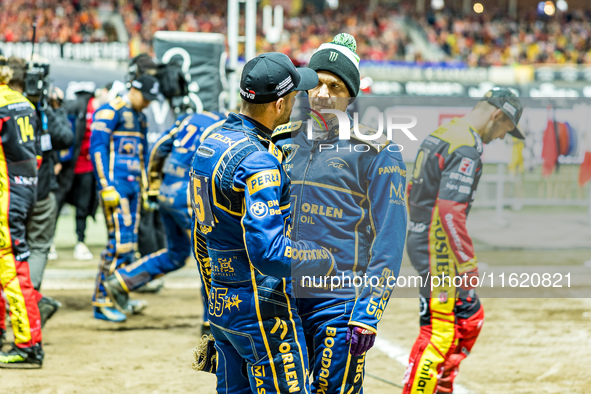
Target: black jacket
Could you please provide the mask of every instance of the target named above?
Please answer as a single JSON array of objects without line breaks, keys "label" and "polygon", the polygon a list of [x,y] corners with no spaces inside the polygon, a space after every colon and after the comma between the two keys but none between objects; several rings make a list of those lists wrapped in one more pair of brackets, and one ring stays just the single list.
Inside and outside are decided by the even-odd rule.
[{"label": "black jacket", "polygon": [[[64,203],[73,203],[73,195],[71,191],[74,180],[74,168],[79,156],[83,139],[86,132],[86,119],[88,102],[94,95],[88,92],[77,92],[75,100],[64,102],[64,106],[68,114],[75,116],[75,134],[73,154],[71,160],[62,163],[62,169],[57,178],[59,188],[55,193],[59,212]],[[90,209],[91,215],[93,218],[98,206],[98,201],[95,189],[87,191],[93,195]]]},{"label": "black jacket", "polygon": [[54,167],[57,162],[57,150],[67,149],[71,146],[74,136],[70,127],[65,110],[62,108],[55,109],[49,107],[44,110],[47,120],[47,131],[44,131],[43,134],[49,134],[51,142],[51,148],[45,145],[42,139],[43,161],[39,171],[39,176],[37,196],[37,200],[45,199],[49,195],[50,191],[54,191],[59,187],[56,178]]}]

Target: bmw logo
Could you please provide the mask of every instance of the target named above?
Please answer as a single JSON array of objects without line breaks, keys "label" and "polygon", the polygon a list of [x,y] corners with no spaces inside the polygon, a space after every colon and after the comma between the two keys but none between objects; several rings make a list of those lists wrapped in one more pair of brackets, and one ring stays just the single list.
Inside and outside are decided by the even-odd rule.
[{"label": "bmw logo", "polygon": [[262,218],[267,215],[268,211],[267,205],[265,203],[261,202],[257,202],[253,204],[252,204],[250,208],[250,210],[251,214],[257,218]]}]

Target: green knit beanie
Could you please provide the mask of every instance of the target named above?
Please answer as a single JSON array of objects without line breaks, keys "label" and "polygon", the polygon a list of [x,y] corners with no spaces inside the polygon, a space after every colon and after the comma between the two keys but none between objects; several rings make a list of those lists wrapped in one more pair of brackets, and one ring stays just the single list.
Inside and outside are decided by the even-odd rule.
[{"label": "green knit beanie", "polygon": [[327,71],[332,73],[339,77],[344,82],[347,87],[351,97],[357,97],[359,90],[360,82],[359,63],[360,59],[356,52],[357,46],[355,38],[351,35],[347,33],[340,33],[334,37],[332,42],[322,44],[310,59],[309,68],[317,71]]}]

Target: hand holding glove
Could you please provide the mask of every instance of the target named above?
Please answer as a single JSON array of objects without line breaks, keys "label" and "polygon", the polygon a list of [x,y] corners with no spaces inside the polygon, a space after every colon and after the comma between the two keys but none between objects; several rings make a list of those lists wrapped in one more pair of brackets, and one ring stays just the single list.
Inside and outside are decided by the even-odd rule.
[{"label": "hand holding glove", "polygon": [[350,343],[350,351],[351,355],[355,356],[359,356],[361,355],[373,347],[375,340],[376,334],[373,332],[364,328],[358,327],[359,326],[350,325],[347,332],[346,339],[347,343],[351,342]]},{"label": "hand holding glove", "polygon": [[202,371],[216,374],[217,362],[217,352],[215,348],[215,340],[212,334],[208,335],[203,335],[202,338],[196,348],[193,349],[194,361],[192,364],[192,368],[197,372]]},{"label": "hand holding glove", "polygon": [[158,209],[158,192],[154,193],[149,191],[146,191],[142,193],[142,202],[144,210],[149,212],[154,211]]},{"label": "hand holding glove", "polygon": [[105,206],[109,208],[113,208],[118,206],[120,202],[120,195],[115,189],[113,186],[109,186],[101,190],[100,194],[102,199]]}]

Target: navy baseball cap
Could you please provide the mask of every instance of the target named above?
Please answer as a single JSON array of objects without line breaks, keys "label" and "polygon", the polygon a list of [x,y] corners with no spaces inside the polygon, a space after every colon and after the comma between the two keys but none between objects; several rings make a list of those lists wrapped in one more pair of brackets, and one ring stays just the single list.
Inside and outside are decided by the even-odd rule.
[{"label": "navy baseball cap", "polygon": [[497,87],[487,92],[482,100],[486,101],[501,110],[511,121],[515,127],[509,134],[519,139],[524,140],[524,137],[517,127],[518,124],[523,111],[523,107],[518,97],[510,90],[506,88],[501,88]]},{"label": "navy baseball cap", "polygon": [[250,60],[243,68],[240,84],[240,94],[242,99],[248,102],[261,104],[273,102],[285,96],[293,91],[302,91],[312,89],[318,85],[318,77],[315,71],[309,68],[296,68],[291,61],[285,54],[274,52],[262,54]]},{"label": "navy baseball cap", "polygon": [[131,82],[131,86],[137,89],[141,92],[143,96],[146,101],[151,101],[156,100],[159,92],[159,83],[158,79],[153,76],[145,74],[139,77]]}]

